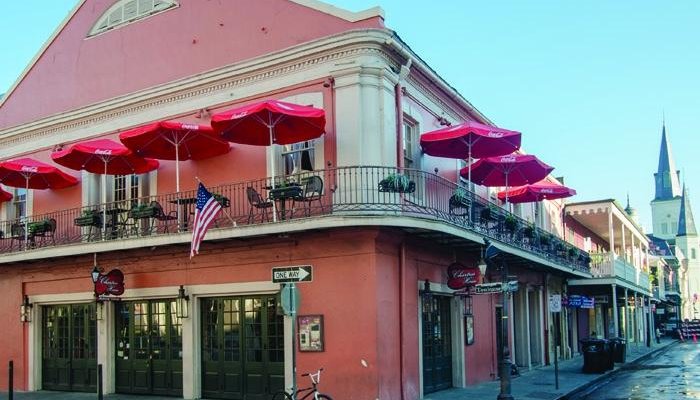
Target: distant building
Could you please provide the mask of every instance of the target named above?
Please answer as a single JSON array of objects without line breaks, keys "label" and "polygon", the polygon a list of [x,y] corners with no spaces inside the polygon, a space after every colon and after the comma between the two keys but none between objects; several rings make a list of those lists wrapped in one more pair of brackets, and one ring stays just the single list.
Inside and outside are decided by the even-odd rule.
[{"label": "distant building", "polygon": [[682,306],[682,318],[700,318],[700,304],[698,298],[700,294],[700,261],[697,256],[700,251],[700,242],[695,225],[688,191],[684,184],[681,189],[679,171],[676,170],[667,133],[664,125],[662,129],[662,137],[658,167],[658,171],[654,174],[656,187],[655,198],[651,201],[653,233],[655,237],[668,241],[680,263],[679,277]]}]

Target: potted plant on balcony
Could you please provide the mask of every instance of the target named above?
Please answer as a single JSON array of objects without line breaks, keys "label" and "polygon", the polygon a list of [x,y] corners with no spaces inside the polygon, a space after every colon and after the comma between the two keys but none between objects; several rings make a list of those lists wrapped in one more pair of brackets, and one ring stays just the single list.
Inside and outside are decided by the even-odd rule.
[{"label": "potted plant on balcony", "polygon": [[134,219],[149,218],[156,216],[156,210],[153,206],[146,204],[139,204],[134,206],[133,206],[129,212],[129,217]]},{"label": "potted plant on balcony", "polygon": [[548,248],[551,244],[551,238],[549,234],[545,233],[543,233],[540,237],[540,245],[543,247]]},{"label": "potted plant on balcony", "polygon": [[532,239],[534,238],[535,230],[534,226],[531,222],[527,222],[529,223],[526,223],[522,230],[523,235],[525,238]]},{"label": "potted plant on balcony", "polygon": [[449,198],[449,210],[451,214],[464,215],[466,214],[466,211],[464,213],[460,212],[456,214],[454,210],[467,210],[470,206],[470,202],[468,192],[463,188],[459,186],[455,188],[453,195]]},{"label": "potted plant on balcony", "polygon": [[94,210],[88,209],[82,210],[82,215],[74,219],[74,225],[79,226],[101,226],[101,219],[100,213]]},{"label": "potted plant on balcony", "polygon": [[504,226],[507,231],[511,233],[515,232],[516,229],[518,224],[516,217],[511,214],[507,214],[504,221]]},{"label": "potted plant on balcony", "polygon": [[577,259],[577,254],[578,252],[576,248],[574,247],[569,247],[567,253],[568,251],[568,256],[569,260],[574,261]]},{"label": "potted plant on balcony", "polygon": [[415,183],[410,180],[408,176],[398,173],[392,173],[378,183],[378,190],[381,192],[410,193],[413,193],[415,190]]}]

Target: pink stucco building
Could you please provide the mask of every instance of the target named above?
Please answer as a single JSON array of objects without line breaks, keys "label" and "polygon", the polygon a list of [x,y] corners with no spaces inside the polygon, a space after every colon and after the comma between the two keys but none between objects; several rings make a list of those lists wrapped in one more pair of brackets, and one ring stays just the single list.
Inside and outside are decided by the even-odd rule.
[{"label": "pink stucco building", "polygon": [[[352,13],[315,0],[254,0],[220,1],[132,0],[81,0],[0,103],[0,160],[29,156],[51,164],[51,152],[89,138],[117,138],[120,132],[155,121],[173,120],[206,125],[215,113],[269,98],[325,109],[327,130],[319,139],[287,146],[261,147],[233,144],[230,153],[210,159],[180,162],[181,192],[175,193],[175,162],[162,160],[158,170],[137,176],[108,176],[103,194],[99,175],[68,170],[81,184],[63,190],[29,190],[4,187],[16,197],[1,205],[0,320],[6,321],[0,341],[0,366],[13,359],[18,389],[88,391],[95,389],[99,363],[105,392],[171,395],[186,398],[266,399],[292,383],[294,357],[298,374],[324,367],[321,389],[338,399],[419,399],[435,391],[497,379],[497,331],[503,295],[457,295],[447,286],[449,265],[477,266],[487,238],[505,254],[518,290],[507,300],[511,306],[510,343],[512,359],[521,369],[549,364],[554,356],[554,329],[564,341],[562,357],[572,357],[577,339],[569,311],[556,315],[547,308],[549,295],[564,293],[566,278],[590,278],[587,254],[560,239],[563,229],[561,200],[518,206],[509,214],[486,187],[477,187],[475,201],[465,210],[452,208],[450,200],[457,186],[467,187],[457,174],[462,162],[422,155],[418,142],[421,133],[466,120],[492,124],[386,26],[381,8]],[[158,202],[168,214],[178,209],[178,199],[194,197],[198,179],[226,200],[224,211],[208,233],[198,256],[189,259],[190,226],[178,227],[166,218],[135,218],[133,208]],[[292,214],[271,218],[267,207],[257,207],[245,193],[252,187],[265,199],[270,175],[300,182],[313,175],[321,179],[320,199],[305,209],[288,201]],[[296,331],[279,303],[282,284],[272,282],[273,267],[311,266],[312,280],[298,284],[300,299]],[[122,270],[127,290],[115,300],[95,302],[91,272],[95,265],[104,272]],[[379,191],[382,180],[397,172],[407,175],[416,188],[411,194]],[[23,240],[25,218],[35,224],[53,220],[53,228]],[[93,210],[113,209],[108,232],[90,220]],[[485,281],[500,281],[500,271],[488,267]],[[187,314],[178,298],[181,286],[187,297]]]}]

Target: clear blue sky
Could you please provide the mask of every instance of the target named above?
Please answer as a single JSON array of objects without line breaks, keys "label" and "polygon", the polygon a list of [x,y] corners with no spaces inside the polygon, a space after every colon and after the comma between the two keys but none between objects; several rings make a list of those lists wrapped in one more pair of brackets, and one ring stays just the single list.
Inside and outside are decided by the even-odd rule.
[{"label": "clear blue sky", "polygon": [[[653,174],[657,167],[662,115],[664,111],[677,167],[683,170],[696,213],[700,218],[700,103],[700,2],[695,0],[664,2],[645,0],[537,1],[508,0],[494,1],[436,0],[430,2],[398,0],[329,0],[333,5],[355,11],[378,5],[385,9],[387,26],[393,29],[446,80],[500,127],[523,131],[523,148],[556,167],[555,176],[564,176],[567,184],[578,190],[575,201],[617,197],[623,204],[627,192],[640,215],[642,224],[650,228],[650,201],[653,196]],[[25,0],[21,2],[0,1],[0,52],[0,92],[6,91],[28,62],[76,2],[72,0]]]}]

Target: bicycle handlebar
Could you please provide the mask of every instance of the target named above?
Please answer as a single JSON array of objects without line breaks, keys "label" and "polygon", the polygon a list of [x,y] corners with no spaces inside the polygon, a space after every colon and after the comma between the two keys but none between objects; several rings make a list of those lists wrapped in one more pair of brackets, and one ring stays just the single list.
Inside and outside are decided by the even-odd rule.
[{"label": "bicycle handlebar", "polygon": [[[311,375],[312,374],[310,371],[309,373],[305,373],[301,374],[302,377],[306,377]],[[324,368],[319,368],[319,370],[314,374],[317,374],[324,370]]]}]

